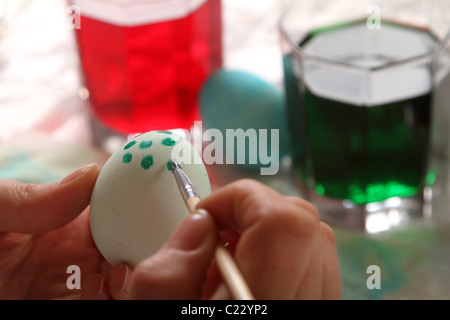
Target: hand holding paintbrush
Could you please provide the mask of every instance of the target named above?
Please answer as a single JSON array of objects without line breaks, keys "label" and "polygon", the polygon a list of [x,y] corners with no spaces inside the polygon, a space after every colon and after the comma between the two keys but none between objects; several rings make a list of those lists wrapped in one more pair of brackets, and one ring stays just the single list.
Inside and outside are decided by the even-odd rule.
[{"label": "hand holding paintbrush", "polygon": [[[222,244],[218,243],[215,252],[215,257],[218,267],[225,282],[233,298],[237,300],[253,300],[254,298],[239,269],[232,257]],[[190,212],[193,213],[196,211],[196,206],[200,199],[198,194],[195,188],[178,163],[175,160],[171,160],[171,165],[173,172],[182,195]]]}]

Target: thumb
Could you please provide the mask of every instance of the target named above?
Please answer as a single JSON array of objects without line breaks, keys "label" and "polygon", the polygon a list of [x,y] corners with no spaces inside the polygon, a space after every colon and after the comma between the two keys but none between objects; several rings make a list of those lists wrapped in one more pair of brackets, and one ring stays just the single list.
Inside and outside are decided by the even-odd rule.
[{"label": "thumb", "polygon": [[7,180],[0,180],[0,232],[39,233],[45,232],[59,228],[71,221],[87,207],[89,203],[92,191],[100,169],[99,165],[93,164],[81,168],[74,172],[58,183],[40,184],[33,184]]},{"label": "thumb", "polygon": [[206,279],[207,271],[212,261],[217,240],[217,233],[213,219],[205,210],[201,210],[190,215],[180,224],[166,244],[155,254],[137,265],[134,271],[130,286],[130,299],[198,299],[202,296],[203,285]]}]

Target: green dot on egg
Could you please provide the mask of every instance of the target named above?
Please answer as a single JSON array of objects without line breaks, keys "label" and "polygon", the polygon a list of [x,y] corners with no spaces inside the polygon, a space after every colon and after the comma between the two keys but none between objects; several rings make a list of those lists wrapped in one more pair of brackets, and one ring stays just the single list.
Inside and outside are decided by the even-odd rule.
[{"label": "green dot on egg", "polygon": [[173,171],[172,168],[171,164],[171,160],[170,159],[167,163],[167,167],[168,171],[172,172]]},{"label": "green dot on egg", "polygon": [[157,133],[171,134],[173,133],[169,131],[164,131],[160,130],[156,132],[159,132]]},{"label": "green dot on egg", "polygon": [[174,146],[176,143],[177,142],[173,139],[168,137],[163,139],[162,138],[161,144],[165,146]]},{"label": "green dot on egg", "polygon": [[139,148],[143,150],[144,149],[146,149],[152,146],[153,142],[152,140],[144,140],[140,143]]},{"label": "green dot on egg", "polygon": [[122,161],[124,162],[122,163],[130,163],[132,159],[132,157],[133,157],[131,153],[126,153],[123,157]]},{"label": "green dot on egg", "polygon": [[130,142],[123,148],[126,150],[130,148],[136,144],[137,142],[138,141],[134,140]]},{"label": "green dot on egg", "polygon": [[146,170],[147,170],[152,166],[154,162],[153,155],[149,155],[145,157],[144,157],[141,162],[141,167]]}]

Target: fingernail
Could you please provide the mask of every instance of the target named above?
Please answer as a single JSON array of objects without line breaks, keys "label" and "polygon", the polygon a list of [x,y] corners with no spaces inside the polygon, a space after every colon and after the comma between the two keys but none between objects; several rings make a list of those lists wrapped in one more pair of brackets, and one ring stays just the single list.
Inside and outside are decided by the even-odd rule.
[{"label": "fingernail", "polygon": [[213,221],[211,216],[204,210],[200,210],[196,212],[189,215],[179,226],[176,230],[170,242],[170,246],[178,249],[187,251],[194,250],[201,246],[207,239],[211,235],[215,233],[215,229]]},{"label": "fingernail", "polygon": [[95,166],[98,164],[92,163],[94,164],[87,165],[80,168],[73,172],[67,176],[62,180],[61,180],[60,184],[64,184],[74,180],[81,177],[88,172]]},{"label": "fingernail", "polygon": [[99,288],[97,294],[98,298],[104,300],[108,299],[108,294],[107,296],[106,290],[104,286],[104,279],[102,275],[99,274],[97,275],[99,279],[98,284]]},{"label": "fingernail", "polygon": [[127,265],[123,265],[125,266],[125,274],[122,286],[120,290],[120,293],[124,296],[128,295],[127,294],[127,288],[129,273],[129,267]]},{"label": "fingernail", "polygon": [[100,295],[102,294],[103,290],[104,281],[103,276],[99,274],[100,275],[97,275],[99,279],[98,284],[99,288],[97,294]]}]

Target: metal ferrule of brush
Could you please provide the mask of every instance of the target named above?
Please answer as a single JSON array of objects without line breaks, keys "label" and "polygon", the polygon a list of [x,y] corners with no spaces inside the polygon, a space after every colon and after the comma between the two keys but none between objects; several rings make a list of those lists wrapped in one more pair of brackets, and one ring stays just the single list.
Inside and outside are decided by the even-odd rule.
[{"label": "metal ferrule of brush", "polygon": [[181,167],[178,166],[174,168],[173,172],[176,178],[179,187],[185,201],[190,198],[196,196],[194,197],[199,197],[198,192],[184,172],[181,168]]}]

